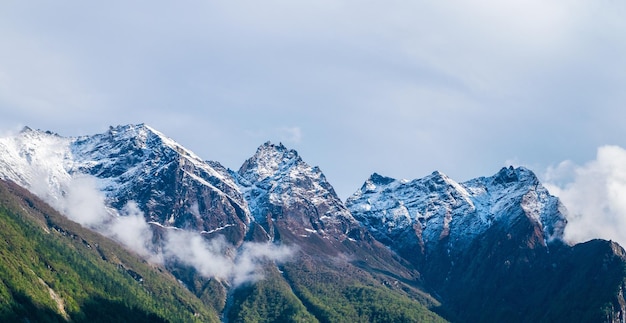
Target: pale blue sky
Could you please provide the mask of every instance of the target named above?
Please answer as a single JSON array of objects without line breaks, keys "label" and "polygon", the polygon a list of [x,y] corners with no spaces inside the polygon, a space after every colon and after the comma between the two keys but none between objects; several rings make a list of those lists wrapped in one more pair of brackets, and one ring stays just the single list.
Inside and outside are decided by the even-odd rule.
[{"label": "pale blue sky", "polygon": [[531,0],[524,1],[183,1],[109,1],[98,3],[79,1],[2,1],[0,11],[0,132],[7,133],[27,125],[69,136],[104,132],[109,125],[146,122],[203,157],[236,169],[267,139],[298,150],[307,163],[320,166],[343,199],[358,189],[373,171],[396,178],[418,178],[438,169],[459,181],[492,174],[507,163],[523,164],[540,173],[566,159],[581,165],[595,158],[597,148],[608,144],[626,147],[626,3],[621,1]]}]

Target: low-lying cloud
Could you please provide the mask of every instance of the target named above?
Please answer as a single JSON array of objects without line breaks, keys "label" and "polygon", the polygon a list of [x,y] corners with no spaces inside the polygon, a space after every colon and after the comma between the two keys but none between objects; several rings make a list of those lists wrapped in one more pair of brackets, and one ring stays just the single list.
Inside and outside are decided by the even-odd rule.
[{"label": "low-lying cloud", "polygon": [[233,246],[228,244],[221,235],[208,241],[198,233],[180,230],[172,230],[167,233],[167,238],[164,250],[165,257],[169,259],[175,259],[186,265],[192,266],[202,275],[206,277],[216,277],[229,282],[234,286],[238,286],[244,283],[256,281],[262,278],[261,266],[266,260],[279,262],[286,261],[293,253],[293,249],[286,246],[279,246],[263,243],[246,242],[232,254]]},{"label": "low-lying cloud", "polygon": [[618,146],[603,146],[598,149],[596,159],[583,165],[577,165],[570,161],[563,162],[557,166],[547,170],[545,177],[546,187],[555,195],[560,198],[569,211],[568,222],[565,231],[565,239],[571,242],[581,242],[596,238],[610,239],[626,247],[626,150]]},{"label": "low-lying cloud", "polygon": [[[221,236],[207,240],[200,233],[173,228],[167,230],[165,238],[158,246],[153,243],[153,232],[143,213],[135,202],[129,202],[119,211],[107,206],[104,194],[98,190],[96,178],[84,175],[73,178],[64,189],[63,198],[54,200],[54,206],[70,219],[117,241],[151,262],[160,263],[171,260],[193,267],[204,277],[215,277],[236,287],[244,283],[257,281],[263,277],[262,266],[265,261],[283,262],[293,254],[293,248],[264,243],[255,243],[247,242],[237,249]],[[43,194],[45,198],[56,194]]]},{"label": "low-lying cloud", "polygon": [[160,256],[153,252],[152,239],[152,232],[149,225],[145,220],[142,212],[134,202],[129,202],[119,211],[106,206],[105,197],[97,188],[97,183],[94,178],[86,175],[78,175],[65,185],[63,197],[55,200],[53,205],[70,219],[88,228],[98,232],[121,243],[141,256],[158,263]]}]

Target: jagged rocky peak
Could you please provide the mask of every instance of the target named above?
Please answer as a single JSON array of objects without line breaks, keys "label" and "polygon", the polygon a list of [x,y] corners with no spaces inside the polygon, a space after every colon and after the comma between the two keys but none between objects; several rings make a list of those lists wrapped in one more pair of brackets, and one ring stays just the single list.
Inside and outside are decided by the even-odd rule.
[{"label": "jagged rocky peak", "polygon": [[20,132],[21,133],[25,133],[33,131],[33,129],[28,126],[24,126]]},{"label": "jagged rocky peak", "polygon": [[189,158],[199,161],[202,160],[193,153],[155,129],[145,124],[138,124],[134,125],[122,125],[114,127],[110,127],[105,133],[88,136],[79,137],[76,142],[75,148],[78,155],[96,155],[93,157],[102,157],[101,153],[107,153],[112,156],[120,154],[134,154],[140,157],[147,153],[154,152],[165,152],[165,150],[171,151]]},{"label": "jagged rocky peak", "polygon": [[[373,173],[359,190],[346,200],[348,206],[357,210],[366,210],[370,212],[383,211],[389,206],[399,207],[407,212],[383,212],[387,216],[392,216],[400,214],[405,215],[413,219],[430,217],[433,213],[434,209],[429,212],[421,212],[411,207],[437,207],[445,204],[451,207],[464,203],[474,207],[468,197],[468,192],[460,185],[441,172],[436,171],[426,177],[410,181],[405,179],[399,180]],[[376,204],[381,200],[393,200],[393,203]]]},{"label": "jagged rocky peak", "polygon": [[110,126],[106,134],[113,137],[120,138],[126,137],[129,138],[145,138],[149,134],[156,134],[156,130],[143,123],[138,124],[130,124],[126,125]]},{"label": "jagged rocky peak", "polygon": [[26,134],[43,135],[55,136],[60,137],[58,134],[50,131],[49,130],[45,131],[39,129],[35,130],[28,126],[24,126],[20,131],[19,134],[26,135]]},{"label": "jagged rocky peak", "polygon": [[285,147],[282,143],[275,145],[270,142],[266,142],[258,148],[254,156],[245,161],[237,173],[243,186],[266,186],[273,183],[274,188],[282,187],[288,191],[282,193],[291,192],[292,189],[303,192],[307,190],[311,190],[310,194],[312,197],[314,192],[326,191],[324,195],[331,194],[336,197],[334,190],[328,182],[319,167],[315,166],[313,167],[302,160],[297,151]]},{"label": "jagged rocky peak", "polygon": [[93,138],[106,139],[110,141],[120,142],[125,142],[137,148],[145,148],[149,139],[153,140],[157,140],[164,136],[160,133],[145,124],[134,124],[126,125],[110,126],[108,130],[104,133],[91,136],[86,136],[79,138],[83,140]]},{"label": "jagged rocky peak", "polygon": [[128,202],[135,202],[144,213],[147,220],[168,227],[184,228],[204,232],[223,232],[222,228],[233,232],[229,233],[230,240],[236,243],[242,239],[250,219],[247,205],[232,175],[222,166],[215,162],[206,162],[189,150],[146,124],[112,126],[103,133],[72,138],[66,138],[49,133],[27,129],[19,135],[0,139],[0,177],[11,179],[27,188],[35,187],[41,190],[37,193],[48,201],[63,199],[67,188],[71,185],[74,178],[90,174],[96,187],[105,195],[107,206],[121,210]]},{"label": "jagged rocky peak", "polygon": [[498,185],[509,185],[512,183],[522,183],[528,185],[536,185],[540,184],[540,183],[536,175],[530,170],[524,167],[517,167],[509,166],[508,168],[504,167],[496,174],[492,176],[493,184]]},{"label": "jagged rocky peak", "polygon": [[254,155],[242,165],[238,173],[247,180],[252,183],[264,180],[265,178],[272,177],[281,172],[283,173],[292,167],[297,166],[304,163],[296,151],[292,149],[288,149],[281,143],[275,145],[268,141],[259,147]]},{"label": "jagged rocky peak", "polygon": [[450,235],[453,218],[453,214],[464,214],[474,211],[474,205],[469,196],[468,192],[460,185],[439,171],[436,171],[426,177],[409,181],[405,180],[398,180],[374,174],[368,179],[361,189],[351,196],[346,202],[347,207],[351,210],[354,217],[367,227],[372,229],[373,235],[378,239],[386,243],[393,244],[402,241],[401,249],[421,249]]},{"label": "jagged rocky peak", "polygon": [[104,133],[77,138],[72,148],[72,152],[77,162],[74,169],[71,171],[86,173],[99,177],[116,177],[129,170],[130,167],[138,164],[148,159],[154,159],[156,151],[160,143],[159,138],[155,133],[151,132],[147,126],[142,125],[128,125],[111,127]]},{"label": "jagged rocky peak", "polygon": [[373,173],[368,180],[368,182],[373,184],[376,185],[386,185],[396,180],[390,177],[383,176],[377,173]]},{"label": "jagged rocky peak", "polygon": [[460,190],[459,184],[440,171],[435,171],[424,178],[416,179],[411,181],[404,179],[399,180],[389,177],[383,176],[377,173],[372,174],[365,184],[370,184],[363,187],[371,189],[375,186],[379,187],[407,185],[410,186],[423,185],[432,191],[436,191],[440,190],[444,187],[452,187]]},{"label": "jagged rocky peak", "polygon": [[[76,160],[75,171],[88,173],[103,178],[116,178],[121,175],[131,176],[161,168],[173,163],[198,176],[203,177],[208,176],[217,178],[235,190],[236,185],[221,165],[216,162],[206,162],[191,151],[182,146],[172,139],[144,123],[134,125],[122,125],[109,128],[107,132],[90,136],[78,137],[72,148]],[[198,174],[202,172],[207,174]]]},{"label": "jagged rocky peak", "polygon": [[501,170],[493,176],[474,179],[464,183],[457,183],[442,173],[437,171],[423,178],[412,180],[397,180],[373,174],[358,191],[345,202],[357,220],[371,228],[375,237],[382,241],[404,241],[413,247],[417,245],[424,245],[427,252],[430,245],[437,245],[444,237],[453,248],[462,248],[469,245],[471,241],[497,223],[505,228],[515,225],[517,216],[525,216],[538,226],[543,233],[545,241],[561,238],[565,224],[565,211],[557,198],[550,195],[531,170],[521,167],[517,168],[509,167]]},{"label": "jagged rocky peak", "polygon": [[512,222],[515,216],[525,216],[537,225],[543,233],[546,242],[556,239],[562,240],[564,227],[567,223],[567,211],[558,198],[550,194],[532,171],[524,167],[512,167],[502,168],[496,175],[489,177],[482,177],[468,181],[462,184],[472,193],[472,199],[476,201],[482,214],[490,212],[494,220]]},{"label": "jagged rocky peak", "polygon": [[266,142],[258,148],[255,154],[243,164],[237,173],[238,181],[253,215],[257,222],[263,225],[270,239],[275,239],[274,228],[276,223],[301,236],[310,235],[314,233],[326,234],[332,232],[343,236],[350,226],[357,224],[336,194],[334,190],[318,167],[313,167],[304,162],[295,150],[289,149],[281,144],[275,145],[270,142]]},{"label": "jagged rocky peak", "polygon": [[[282,196],[275,196],[275,198],[285,197],[289,198],[289,193],[293,193],[295,197],[303,194],[315,199],[327,196],[329,193],[336,199],[336,195],[332,187],[327,181],[321,170],[317,166],[313,167],[304,162],[295,150],[286,148],[283,144],[275,145],[270,142],[266,142],[258,148],[254,156],[245,161],[237,173],[241,182],[242,186],[249,187],[255,186],[266,188],[271,188],[266,184],[271,184],[272,192],[277,193],[280,188]],[[324,196],[315,196],[315,193],[324,192]]]},{"label": "jagged rocky peak", "polygon": [[206,232],[216,232],[220,228],[228,228],[231,242],[237,243],[242,239],[250,219],[248,208],[235,181],[222,165],[216,162],[206,162],[192,152],[153,128],[144,124],[111,127],[106,133],[80,138],[74,147],[77,169],[95,176],[102,180],[102,187],[114,207],[119,208],[129,201],[135,201],[145,213],[148,220],[162,225]]}]

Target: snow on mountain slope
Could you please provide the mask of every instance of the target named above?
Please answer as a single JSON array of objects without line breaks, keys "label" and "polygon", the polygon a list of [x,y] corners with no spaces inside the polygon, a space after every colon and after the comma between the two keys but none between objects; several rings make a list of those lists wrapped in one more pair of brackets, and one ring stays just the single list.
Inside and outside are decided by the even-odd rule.
[{"label": "snow on mountain slope", "polygon": [[106,133],[74,138],[66,138],[47,132],[38,131],[27,128],[15,136],[0,139],[0,177],[14,181],[50,201],[60,200],[66,195],[73,180],[87,174],[95,178],[97,188],[105,193],[107,204],[119,210],[133,200],[144,213],[148,220],[162,225],[208,232],[214,232],[220,228],[230,228],[235,231],[233,241],[242,240],[250,218],[247,205],[236,184],[224,167],[215,162],[205,162],[188,150],[146,124],[111,127]]},{"label": "snow on mountain slope", "polygon": [[112,205],[120,207],[132,200],[141,205],[149,220],[165,225],[202,231],[210,231],[230,224],[238,226],[244,233],[249,217],[246,204],[233,179],[225,174],[221,165],[202,161],[199,157],[152,128],[144,125],[113,127],[106,133],[92,136],[78,138],[71,148],[76,157],[72,172],[87,173],[100,179],[101,190],[105,192]]},{"label": "snow on mountain slope", "polygon": [[273,220],[278,219],[293,223],[292,229],[302,236],[306,236],[312,233],[326,234],[345,239],[345,235],[352,226],[358,226],[356,221],[338,197],[334,190],[318,167],[311,167],[302,160],[295,150],[288,149],[281,144],[277,145],[267,142],[258,148],[254,156],[247,160],[237,173],[238,179],[251,210],[253,217],[260,223],[265,225],[271,238],[274,238],[272,226]]},{"label": "snow on mountain slope", "polygon": [[452,249],[461,250],[469,244],[472,240],[495,224],[509,225],[515,221],[515,215],[521,213],[541,227],[546,241],[562,238],[563,229],[566,223],[565,210],[556,197],[551,196],[532,172],[524,168],[505,168],[492,177],[482,177],[460,184],[455,182],[440,172],[435,172],[427,177],[410,181],[394,179],[373,174],[357,192],[347,200],[346,204],[356,218],[371,230],[376,238],[388,244],[400,241],[414,241],[428,250],[445,238]]},{"label": "snow on mountain slope", "polygon": [[[186,163],[190,163],[208,176],[219,180],[220,189],[236,193],[237,187],[232,179],[217,171],[208,163],[202,160],[198,156],[156,130],[146,125],[129,125],[110,128],[108,132],[91,136],[78,137],[71,146],[76,162],[72,171],[84,172],[86,171],[100,178],[115,178],[117,182],[124,182],[136,175],[141,175],[149,170],[177,159],[182,160]],[[121,175],[125,176],[117,179]],[[111,188],[115,189],[114,184]]]},{"label": "snow on mountain slope", "polygon": [[501,170],[492,177],[481,177],[461,184],[472,194],[472,198],[478,206],[477,213],[490,215],[488,220],[495,221],[513,220],[509,215],[515,212],[515,209],[522,209],[524,215],[541,227],[546,242],[556,239],[562,240],[564,227],[567,223],[567,211],[558,198],[551,195],[541,183],[533,172],[523,167],[514,168],[510,167]]},{"label": "snow on mountain slope", "polygon": [[72,177],[67,170],[72,164],[72,155],[71,148],[72,138],[65,138],[53,133],[38,131],[25,127],[19,134],[10,137],[0,138],[0,178],[10,180],[23,187],[27,188],[53,205],[61,199],[63,193]]}]

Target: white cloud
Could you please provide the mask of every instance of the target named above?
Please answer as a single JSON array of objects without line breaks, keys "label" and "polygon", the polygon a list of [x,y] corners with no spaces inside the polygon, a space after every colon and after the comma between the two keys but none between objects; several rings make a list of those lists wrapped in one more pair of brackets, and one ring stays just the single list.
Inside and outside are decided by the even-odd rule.
[{"label": "white cloud", "polygon": [[[294,253],[294,248],[266,243],[257,243],[245,242],[239,249],[231,245],[221,236],[208,240],[199,233],[177,229],[168,229],[165,240],[159,249],[153,242],[153,232],[138,205],[134,201],[129,202],[119,211],[107,207],[103,193],[98,190],[95,179],[85,174],[72,179],[66,186],[66,195],[60,200],[55,200],[58,209],[72,220],[113,239],[148,260],[158,264],[169,259],[175,259],[194,268],[204,277],[216,277],[236,287],[244,283],[257,281],[263,277],[263,263],[268,261],[281,262],[285,261]],[[56,194],[42,192],[40,196],[50,199]],[[199,216],[197,203],[191,208],[194,215]],[[48,185],[45,189],[50,190]]]},{"label": "white cloud", "polygon": [[568,224],[565,230],[565,239],[574,242],[580,242],[595,238],[600,238],[614,240],[622,245],[626,245],[626,150],[618,146],[603,146],[598,149],[596,159],[581,166],[568,161],[562,163],[556,167],[549,169],[545,177],[546,185],[550,192],[558,196],[569,210]]},{"label": "white cloud", "polygon": [[175,259],[185,264],[193,267],[202,275],[206,277],[216,277],[236,287],[248,282],[252,282],[262,279],[263,275],[262,264],[268,261],[285,262],[295,252],[294,248],[282,245],[275,245],[268,243],[260,243],[244,242],[240,248],[236,248],[226,242],[224,238],[219,236],[210,240],[203,238],[200,233],[180,230],[170,230],[167,234],[167,239],[165,243],[164,252],[166,258]]},{"label": "white cloud", "polygon": [[85,175],[80,175],[73,178],[65,186],[65,193],[61,199],[52,199],[53,193],[37,193],[40,197],[56,203],[56,208],[70,219],[88,228],[96,231],[119,242],[127,248],[135,252],[141,256],[153,262],[160,263],[162,257],[154,252],[155,248],[152,244],[153,234],[149,225],[145,220],[144,215],[135,202],[129,202],[119,211],[107,206],[104,194],[98,190],[96,178]]},{"label": "white cloud", "polygon": [[64,199],[60,203],[60,211],[72,220],[88,228],[97,228],[110,221],[113,215],[107,211],[104,195],[96,188],[96,180],[89,176],[79,176],[72,179],[66,188]]},{"label": "white cloud", "polygon": [[226,243],[225,239],[219,237],[211,240],[207,241],[198,233],[186,231],[170,230],[167,234],[164,250],[165,257],[176,259],[187,265],[194,267],[202,275],[206,277],[217,277],[221,279],[227,279],[234,270],[232,260],[227,254],[230,246]]},{"label": "white cloud", "polygon": [[143,213],[139,208],[136,203],[131,201],[124,206],[120,213],[120,216],[113,218],[106,228],[105,233],[145,258],[154,262],[161,262],[162,256],[154,252],[155,248],[152,241],[153,233],[149,225],[146,221]]},{"label": "white cloud", "polygon": [[231,279],[234,286],[238,286],[245,283],[260,280],[262,277],[262,272],[260,268],[262,264],[269,261],[278,263],[288,261],[293,255],[295,251],[294,247],[282,245],[275,245],[267,243],[244,243],[244,244],[235,258],[235,264]]}]

